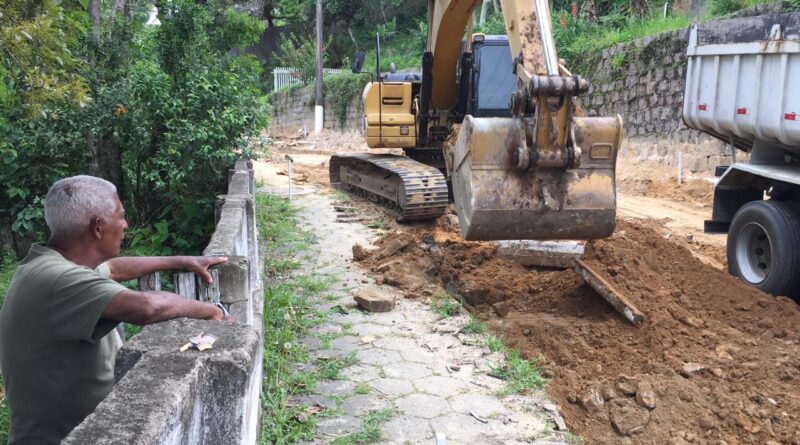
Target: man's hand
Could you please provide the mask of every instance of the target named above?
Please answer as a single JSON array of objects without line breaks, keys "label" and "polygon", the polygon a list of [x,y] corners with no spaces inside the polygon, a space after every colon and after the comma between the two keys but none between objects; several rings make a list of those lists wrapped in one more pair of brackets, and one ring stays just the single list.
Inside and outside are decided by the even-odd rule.
[{"label": "man's hand", "polygon": [[206,283],[212,283],[213,279],[207,268],[211,266],[222,263],[227,261],[227,257],[196,256],[194,257],[185,257],[186,261],[183,267],[186,270],[194,273],[202,279]]}]

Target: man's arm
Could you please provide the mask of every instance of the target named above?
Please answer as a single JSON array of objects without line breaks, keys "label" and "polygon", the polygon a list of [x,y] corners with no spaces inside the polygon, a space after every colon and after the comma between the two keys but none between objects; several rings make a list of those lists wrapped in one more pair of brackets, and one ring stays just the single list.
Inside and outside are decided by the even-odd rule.
[{"label": "man's arm", "polygon": [[160,292],[148,291],[144,292],[125,290],[113,297],[106,307],[102,314],[102,318],[140,325],[145,325],[181,317],[210,320],[222,320],[224,316],[222,310],[213,304],[190,299],[168,292]]},{"label": "man's arm", "polygon": [[209,283],[212,281],[211,275],[208,271],[208,267],[227,261],[227,258],[223,257],[191,256],[163,256],[161,257],[117,257],[107,261],[110,274],[109,278],[116,281],[125,281],[135,279],[148,274],[162,270],[177,269],[190,271],[200,276],[203,281]]}]

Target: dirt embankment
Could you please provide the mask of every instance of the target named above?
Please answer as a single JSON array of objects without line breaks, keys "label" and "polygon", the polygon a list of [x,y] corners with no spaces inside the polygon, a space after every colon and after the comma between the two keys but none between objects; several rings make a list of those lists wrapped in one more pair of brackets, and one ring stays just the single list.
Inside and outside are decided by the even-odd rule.
[{"label": "dirt embankment", "polygon": [[800,444],[800,312],[794,301],[769,296],[746,286],[724,272],[699,262],[688,250],[646,227],[622,220],[612,238],[589,243],[585,259],[623,292],[648,316],[646,323],[638,329],[629,324],[573,272],[528,268],[498,257],[493,244],[463,242],[447,214],[433,226],[413,228],[404,233],[387,235],[376,243],[377,249],[363,255],[363,261],[376,273],[378,281],[400,287],[411,297],[430,295],[432,283],[454,292],[528,357],[541,357],[545,374],[552,377],[547,390],[560,405],[569,425],[591,444]]}]

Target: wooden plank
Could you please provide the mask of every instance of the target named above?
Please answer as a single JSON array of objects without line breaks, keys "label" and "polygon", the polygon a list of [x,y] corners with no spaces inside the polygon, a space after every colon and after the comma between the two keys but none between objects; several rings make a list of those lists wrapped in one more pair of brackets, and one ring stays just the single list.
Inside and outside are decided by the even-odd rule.
[{"label": "wooden plank", "polygon": [[604,279],[580,259],[575,259],[571,264],[572,269],[580,276],[607,301],[632,324],[639,326],[646,321],[645,315],[632,304],[625,295],[620,292],[610,283]]},{"label": "wooden plank", "polygon": [[173,275],[173,280],[176,291],[175,293],[190,299],[198,299],[197,279],[194,273],[190,272],[178,272]]},{"label": "wooden plank", "polygon": [[208,269],[214,281],[210,284],[203,282],[198,276],[196,278],[198,293],[198,300],[209,302],[216,302],[220,301],[219,277],[219,273],[218,269],[214,268],[212,269]]},{"label": "wooden plank", "polygon": [[138,279],[138,286],[140,291],[161,291],[160,276],[160,272],[155,272],[143,276]]}]

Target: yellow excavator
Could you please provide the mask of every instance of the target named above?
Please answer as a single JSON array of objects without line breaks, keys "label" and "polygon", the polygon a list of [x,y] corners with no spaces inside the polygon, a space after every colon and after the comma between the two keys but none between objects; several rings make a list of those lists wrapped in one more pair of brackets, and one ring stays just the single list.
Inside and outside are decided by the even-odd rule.
[{"label": "yellow excavator", "polygon": [[573,98],[588,91],[588,81],[569,72],[557,58],[552,32],[548,0],[501,0],[507,36],[489,36],[471,33],[473,12],[480,0],[429,0],[427,45],[422,60],[422,77],[412,75],[379,77],[366,85],[363,93],[365,137],[370,148],[402,148],[406,156],[371,153],[334,155],[330,161],[330,184],[383,200],[398,209],[400,222],[431,219],[443,214],[449,201],[449,181],[462,235],[466,240],[561,239],[594,239],[608,237],[615,228],[616,206],[615,168],[622,135],[621,117],[577,117]]}]

